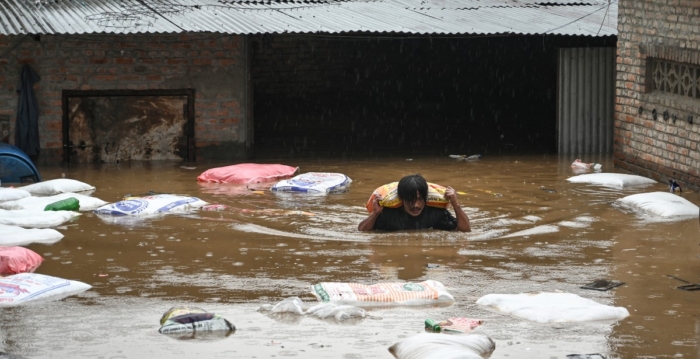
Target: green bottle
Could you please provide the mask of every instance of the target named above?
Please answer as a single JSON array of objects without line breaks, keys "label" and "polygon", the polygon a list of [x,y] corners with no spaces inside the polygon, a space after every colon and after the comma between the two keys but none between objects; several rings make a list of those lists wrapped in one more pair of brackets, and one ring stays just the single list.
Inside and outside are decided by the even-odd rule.
[{"label": "green bottle", "polygon": [[80,207],[79,200],[73,197],[71,197],[66,199],[55,202],[47,205],[44,209],[44,211],[58,211],[63,210],[74,211],[78,211]]},{"label": "green bottle", "polygon": [[441,332],[441,328],[438,322],[437,322],[432,319],[426,319],[425,322],[425,326],[426,328],[431,330],[434,332]]}]

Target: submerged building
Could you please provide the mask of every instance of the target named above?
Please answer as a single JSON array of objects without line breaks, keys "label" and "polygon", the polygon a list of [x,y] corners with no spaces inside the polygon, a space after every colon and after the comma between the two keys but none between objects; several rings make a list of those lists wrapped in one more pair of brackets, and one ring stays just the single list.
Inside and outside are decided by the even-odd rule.
[{"label": "submerged building", "polygon": [[240,161],[263,156],[348,156],[415,154],[565,153],[575,155],[612,152],[617,30],[617,3],[601,0],[579,1],[496,0],[400,1],[230,1],[188,0],[148,1],[73,0],[41,1],[8,0],[0,8],[0,75],[5,91],[0,92],[0,125],[14,133],[20,70],[27,64],[41,77],[34,86],[39,105],[40,163],[152,160],[215,160]]}]

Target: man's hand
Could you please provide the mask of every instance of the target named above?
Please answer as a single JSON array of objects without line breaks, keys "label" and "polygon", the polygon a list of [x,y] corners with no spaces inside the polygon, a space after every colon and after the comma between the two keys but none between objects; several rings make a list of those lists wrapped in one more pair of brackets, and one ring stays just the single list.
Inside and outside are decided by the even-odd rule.
[{"label": "man's hand", "polygon": [[452,187],[448,186],[445,190],[444,197],[449,200],[455,212],[456,217],[457,221],[457,230],[464,232],[471,232],[470,221],[466,213],[462,209],[459,204],[457,197],[457,193]]},{"label": "man's hand", "polygon": [[381,197],[377,195],[373,200],[372,205],[372,211],[367,218],[364,219],[358,226],[358,231],[368,231],[373,230],[376,220],[379,216],[384,208],[384,207],[380,205]]},{"label": "man's hand", "polygon": [[458,204],[457,195],[456,191],[452,188],[453,187],[447,186],[444,195],[445,198],[449,200],[453,207],[457,204]]},{"label": "man's hand", "polygon": [[382,199],[382,197],[378,195],[374,198],[372,205],[372,213],[376,213],[377,214],[381,213],[384,207],[382,206],[381,206],[380,202]]}]

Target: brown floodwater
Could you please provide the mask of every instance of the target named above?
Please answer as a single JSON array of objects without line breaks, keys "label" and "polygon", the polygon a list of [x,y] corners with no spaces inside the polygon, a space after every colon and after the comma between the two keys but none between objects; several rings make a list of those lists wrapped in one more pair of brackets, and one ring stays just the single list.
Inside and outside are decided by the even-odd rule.
[{"label": "brown floodwater", "polygon": [[[268,358],[275,357],[322,358],[393,358],[387,350],[390,345],[423,331],[425,318],[471,317],[486,320],[475,332],[488,335],[497,343],[492,358],[565,358],[570,354],[600,354],[607,358],[700,358],[700,292],[676,289],[685,282],[700,283],[700,227],[697,219],[659,222],[612,205],[614,200],[635,193],[667,190],[665,184],[619,189],[569,183],[573,158],[536,155],[530,156],[486,156],[476,162],[459,162],[446,157],[299,160],[295,159],[257,161],[298,166],[302,172],[341,172],[354,180],[347,193],[324,196],[277,195],[268,191],[254,192],[237,185],[197,183],[196,176],[208,169],[233,163],[195,163],[193,169],[181,168],[181,163],[146,163],[60,166],[39,168],[44,179],[66,177],[89,183],[97,188],[93,195],[108,202],[151,192],[194,195],[209,203],[228,205],[228,210],[163,216],[155,219],[103,218],[88,212],[56,229],[66,236],[56,244],[27,246],[46,259],[36,272],[81,281],[94,286],[90,291],[58,301],[0,309],[0,351],[28,358]],[[356,226],[366,215],[365,202],[376,187],[417,171],[430,181],[466,192],[458,197],[472,221],[472,233],[429,231],[389,233],[359,233]],[[390,281],[420,281],[428,279],[440,280],[457,300],[453,305],[369,309],[370,317],[347,323],[292,316],[279,317],[258,311],[259,306],[298,296],[309,306],[316,303],[309,286],[319,282],[357,282],[367,284]],[[512,294],[532,291],[567,291],[603,304],[626,307],[631,315],[621,321],[541,324],[512,317],[476,305],[476,299],[488,294]],[[222,338],[182,340],[158,333],[160,315],[177,305],[195,306],[224,316],[236,326],[235,334]],[[598,279],[619,280],[626,284],[608,291],[584,290],[580,286]],[[602,163],[604,172],[622,172],[612,166],[612,157],[583,159]],[[686,190],[682,196],[700,205],[700,195]]]}]

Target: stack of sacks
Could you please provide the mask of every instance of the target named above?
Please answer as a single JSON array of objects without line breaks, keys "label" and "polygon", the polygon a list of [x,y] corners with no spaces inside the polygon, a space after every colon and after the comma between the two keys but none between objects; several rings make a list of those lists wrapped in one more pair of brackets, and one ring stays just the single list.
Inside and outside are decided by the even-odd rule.
[{"label": "stack of sacks", "polygon": [[44,211],[47,205],[72,197],[78,199],[81,211],[99,207],[107,202],[81,193],[92,193],[96,187],[79,181],[70,179],[56,179],[32,184],[18,188],[0,188],[0,246],[11,246],[26,245],[32,243],[38,243],[49,244],[57,242],[63,238],[62,233],[50,228],[58,226],[80,215],[81,214],[73,211]]},{"label": "stack of sacks", "polygon": [[45,211],[47,205],[69,198],[75,198],[80,201],[79,210],[88,210],[104,204],[107,202],[86,195],[95,191],[94,187],[79,181],[68,179],[57,179],[32,184],[19,188],[0,188],[0,275],[8,275],[0,280],[0,306],[13,306],[32,301],[47,300],[56,300],[91,289],[90,285],[80,282],[41,274],[33,273],[44,260],[40,255],[28,249],[18,246],[33,243],[53,244],[64,237],[61,233],[48,227],[58,226],[80,215],[73,211]]}]

